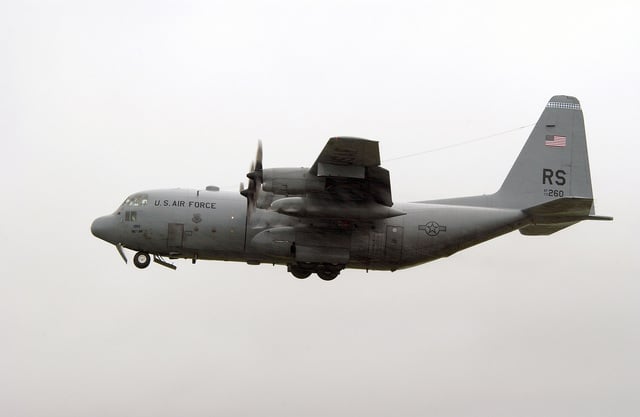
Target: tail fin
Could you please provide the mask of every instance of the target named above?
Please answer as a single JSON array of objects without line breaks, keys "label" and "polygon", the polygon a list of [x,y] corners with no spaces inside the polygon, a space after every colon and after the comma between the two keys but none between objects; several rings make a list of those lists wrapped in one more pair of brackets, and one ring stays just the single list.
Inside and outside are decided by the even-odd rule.
[{"label": "tail fin", "polygon": [[501,187],[495,194],[438,200],[424,201],[428,203],[516,209],[525,212],[531,222],[519,230],[527,235],[543,235],[550,234],[583,220],[612,220],[611,217],[595,215],[583,115],[579,101],[575,97],[558,95],[551,98]]},{"label": "tail fin", "polygon": [[504,207],[523,209],[531,218],[532,224],[521,229],[521,233],[528,235],[545,235],[550,234],[583,220],[613,220],[609,217],[595,216],[594,205],[583,115],[579,101],[575,97],[565,96],[553,96],[547,105],[521,152],[499,191],[492,196],[496,205]]},{"label": "tail fin", "polygon": [[524,209],[562,198],[593,199],[583,116],[579,101],[575,97],[565,96],[554,96],[548,103],[511,170],[500,189],[495,195],[500,204],[508,207]]}]

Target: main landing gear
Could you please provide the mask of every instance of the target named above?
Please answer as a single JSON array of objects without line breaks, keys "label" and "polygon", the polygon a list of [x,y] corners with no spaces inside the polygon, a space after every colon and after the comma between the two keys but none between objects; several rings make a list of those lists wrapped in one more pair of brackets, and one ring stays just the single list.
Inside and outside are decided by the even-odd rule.
[{"label": "main landing gear", "polygon": [[302,264],[292,264],[288,265],[288,271],[295,277],[301,279],[308,278],[312,273],[316,273],[321,280],[329,281],[335,279],[340,273],[340,271],[345,267],[341,265],[325,264],[304,263]]},{"label": "main landing gear", "polygon": [[329,281],[334,279],[339,275],[339,271],[327,270],[321,270],[317,272],[317,274],[322,280]]},{"label": "main landing gear", "polygon": [[313,272],[299,269],[291,269],[290,271],[293,276],[299,279],[304,279],[308,278],[311,274]]}]

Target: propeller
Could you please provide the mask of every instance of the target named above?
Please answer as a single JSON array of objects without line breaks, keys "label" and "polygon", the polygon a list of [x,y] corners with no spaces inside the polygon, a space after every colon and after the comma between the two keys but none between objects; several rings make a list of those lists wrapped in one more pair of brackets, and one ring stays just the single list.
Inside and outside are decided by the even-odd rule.
[{"label": "propeller", "polygon": [[263,157],[262,143],[260,139],[258,142],[258,148],[256,153],[256,157],[251,166],[250,171],[247,175],[248,178],[255,181],[259,181],[260,185],[262,183],[263,171],[263,165],[262,161]]},{"label": "propeller", "polygon": [[257,200],[257,196],[262,187],[263,173],[263,165],[262,160],[263,156],[262,143],[263,142],[259,141],[255,160],[250,164],[250,172],[246,175],[249,179],[248,185],[246,189],[241,188],[240,194],[241,194],[247,198],[248,210],[255,211]]}]

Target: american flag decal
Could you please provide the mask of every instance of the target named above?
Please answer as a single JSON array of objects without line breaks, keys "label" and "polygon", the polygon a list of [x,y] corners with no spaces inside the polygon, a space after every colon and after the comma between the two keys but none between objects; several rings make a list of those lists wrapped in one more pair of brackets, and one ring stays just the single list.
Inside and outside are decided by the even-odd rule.
[{"label": "american flag decal", "polygon": [[546,135],[545,144],[545,146],[558,147],[565,147],[566,145],[566,136],[552,135]]}]

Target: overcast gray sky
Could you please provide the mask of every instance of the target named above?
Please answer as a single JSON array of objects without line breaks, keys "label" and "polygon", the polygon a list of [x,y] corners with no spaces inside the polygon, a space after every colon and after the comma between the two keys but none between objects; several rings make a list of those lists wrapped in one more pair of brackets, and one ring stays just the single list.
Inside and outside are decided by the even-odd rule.
[{"label": "overcast gray sky", "polygon": [[[522,2],[489,0],[480,2],[380,1],[185,1],[5,1],[0,3],[0,167],[3,195],[0,211],[0,414],[7,416],[454,416],[637,416],[640,412],[640,305],[638,132],[640,5],[632,1],[550,1]],[[396,273],[346,270],[335,282],[293,279],[283,267],[179,261],[176,273],[156,265],[142,271],[123,263],[114,248],[89,234],[91,220],[114,210],[127,195],[142,189],[215,185],[234,191],[246,173],[258,139],[264,140],[265,166],[309,166],[330,136],[351,135],[379,140],[383,160],[435,148],[535,123],[547,100],[554,94],[577,95],[584,109],[597,212],[617,217],[614,223],[583,223],[549,237],[524,237],[516,232],[439,261]],[[388,162],[395,202],[494,192],[498,188],[529,133],[527,128],[469,145]]]}]

